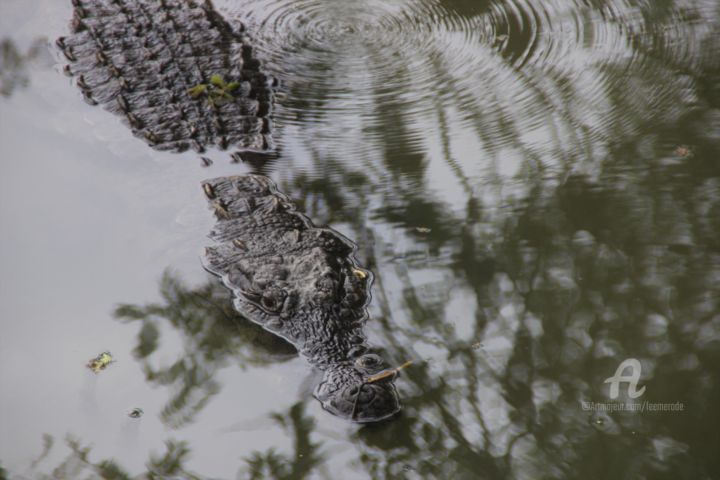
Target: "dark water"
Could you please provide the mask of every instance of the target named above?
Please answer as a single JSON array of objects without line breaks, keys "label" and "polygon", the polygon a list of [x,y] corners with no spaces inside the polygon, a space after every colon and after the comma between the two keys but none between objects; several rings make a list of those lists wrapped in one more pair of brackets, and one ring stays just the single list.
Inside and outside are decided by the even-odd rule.
[{"label": "dark water", "polygon": [[[65,31],[71,2],[5,0],[0,6],[0,173],[0,463],[9,478],[128,478],[150,471],[155,478],[604,478],[720,479],[720,5],[717,1],[370,1],[285,0],[217,2],[225,16],[246,22],[268,71],[280,79],[285,97],[276,114],[281,157],[259,167],[231,164],[225,152],[212,152],[214,166],[202,169],[196,155],[154,153],[109,114],[87,106],[42,45]],[[254,170],[270,175],[318,224],[329,224],[359,243],[358,258],[376,274],[368,335],[392,364],[415,360],[398,381],[404,413],[390,423],[360,428],[329,416],[311,397],[312,377],[290,347],[233,315],[226,292],[203,272],[197,256],[213,221],[198,186],[203,178]],[[606,380],[626,358],[639,360],[638,398],[623,382],[615,399]],[[108,349],[118,360],[96,376],[84,367],[85,361]],[[145,412],[138,420],[126,416],[136,406]]]}]

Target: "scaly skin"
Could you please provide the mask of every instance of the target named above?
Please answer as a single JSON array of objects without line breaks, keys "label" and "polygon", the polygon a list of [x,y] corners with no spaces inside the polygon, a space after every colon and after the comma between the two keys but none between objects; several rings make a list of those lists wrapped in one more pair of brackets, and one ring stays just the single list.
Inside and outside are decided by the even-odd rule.
[{"label": "scaly skin", "polygon": [[203,189],[218,220],[210,235],[215,245],[206,249],[204,263],[207,270],[221,277],[226,286],[235,293],[235,308],[245,317],[289,341],[311,365],[323,371],[323,379],[313,392],[325,409],[338,416],[361,423],[383,420],[396,414],[400,408],[392,376],[378,382],[368,382],[369,377],[383,370],[383,363],[379,356],[369,353],[362,327],[368,317],[366,306],[370,299],[369,290],[373,275],[358,266],[353,256],[356,245],[333,229],[315,227],[266,177],[249,175],[217,178],[203,182]]},{"label": "scaly skin", "polygon": [[[266,76],[260,72],[260,63],[254,58],[242,25],[233,27],[216,12],[209,1],[179,0],[73,0],[74,14],[71,24],[72,35],[58,39],[57,44],[69,62],[64,71],[74,77],[87,102],[101,105],[109,111],[122,116],[135,134],[157,149],[181,151],[191,148],[202,152],[206,146],[216,145],[224,149],[230,146],[253,151],[273,150],[270,116],[273,102],[273,92]],[[210,84],[212,75],[219,75],[226,83],[239,82],[229,98],[213,103],[205,94],[193,99],[189,92],[193,87]]]},{"label": "scaly skin", "polygon": [[[74,77],[86,100],[123,117],[134,133],[156,149],[181,151],[191,148],[202,152],[207,146],[234,147],[244,152],[270,152],[274,148],[270,134],[273,92],[243,33],[242,25],[234,28],[219,16],[209,1],[181,0],[73,0],[72,34],[56,42],[70,63],[65,70]],[[338,416],[363,423],[387,419],[401,410],[390,371],[379,380],[370,378],[384,369],[379,356],[369,353],[362,327],[366,320],[372,274],[358,267],[353,256],[355,244],[333,230],[314,227],[265,176],[224,177],[204,182],[203,187],[219,220],[210,237],[217,243],[207,249],[203,262],[209,271],[221,277],[235,295],[235,306],[242,315],[292,343],[309,363],[323,372],[323,379],[313,392],[325,409]],[[219,104],[206,97],[193,98],[189,91],[199,85],[208,85],[215,74],[227,83],[239,82],[230,99]]]}]

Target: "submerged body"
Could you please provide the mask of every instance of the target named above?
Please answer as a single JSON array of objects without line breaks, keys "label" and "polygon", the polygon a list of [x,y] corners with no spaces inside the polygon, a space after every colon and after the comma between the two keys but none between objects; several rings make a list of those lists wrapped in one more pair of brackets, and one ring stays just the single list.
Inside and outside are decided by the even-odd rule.
[{"label": "submerged body", "polygon": [[[70,35],[57,40],[57,44],[69,62],[65,72],[73,76],[85,99],[123,117],[134,133],[156,149],[182,151],[191,148],[200,151],[212,146],[236,148],[242,152],[273,152],[270,118],[274,99],[272,85],[261,71],[241,24],[234,26],[225,21],[207,0],[73,0],[74,12]],[[205,268],[218,275],[235,294],[235,308],[247,318],[289,341],[312,365],[323,372],[323,379],[314,392],[325,409],[341,417],[362,423],[384,420],[401,410],[393,381],[396,371],[384,369],[381,357],[369,353],[363,332],[372,274],[358,267],[353,257],[354,244],[334,230],[314,227],[265,177],[251,175],[243,177],[227,177],[206,181],[202,186],[219,220],[210,237],[217,243],[206,250]]]},{"label": "submerged body", "polygon": [[379,356],[368,352],[363,326],[368,317],[366,307],[370,299],[369,290],[373,275],[358,266],[353,256],[356,245],[333,229],[315,227],[266,177],[252,175],[212,179],[205,182],[202,187],[219,221],[209,235],[216,245],[207,248],[204,257],[205,268],[219,276],[235,295],[235,307],[242,315],[292,343],[309,363],[323,372],[323,379],[313,392],[325,409],[338,416],[361,423],[383,420],[396,414],[400,409],[392,375],[378,375],[385,368]]},{"label": "submerged body", "polygon": [[273,90],[268,79],[260,70],[260,62],[253,57],[252,48],[241,24],[232,25],[220,16],[209,1],[155,0],[73,0],[74,12],[70,35],[57,39],[57,45],[69,62],[64,71],[74,77],[87,102],[101,105],[108,110],[122,116],[135,134],[157,149],[181,151],[191,148],[200,151],[212,145],[224,148],[231,146],[246,150],[263,151],[273,150],[270,119],[273,101]]}]

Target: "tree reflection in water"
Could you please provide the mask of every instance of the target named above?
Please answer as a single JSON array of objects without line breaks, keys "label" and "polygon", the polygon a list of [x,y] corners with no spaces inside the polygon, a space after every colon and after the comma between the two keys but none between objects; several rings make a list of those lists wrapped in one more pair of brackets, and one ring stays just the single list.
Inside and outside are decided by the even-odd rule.
[{"label": "tree reflection in water", "polygon": [[[116,459],[90,460],[92,447],[83,445],[79,439],[69,436],[64,441],[69,450],[65,459],[47,475],[36,471],[38,465],[53,447],[54,439],[46,434],[44,452],[32,466],[33,474],[32,478],[36,480],[59,480],[79,478],[113,480],[161,480],[170,479],[197,480],[209,480],[210,477],[187,470],[185,466],[191,453],[190,448],[186,442],[170,440],[165,441],[165,452],[161,455],[151,454],[144,473],[132,475]],[[285,414],[275,413],[271,418],[294,439],[294,451],[289,454],[278,453],[274,448],[264,452],[253,452],[244,460],[245,466],[238,471],[238,478],[287,480],[308,478],[325,460],[319,450],[320,444],[311,441],[310,436],[314,427],[314,420],[304,414],[304,403],[296,403]],[[4,470],[0,469],[0,479],[3,479]],[[14,476],[12,480],[19,480],[24,477]]]},{"label": "tree reflection in water", "polygon": [[[582,158],[567,157],[562,171],[546,176],[530,157],[514,182],[519,185],[502,194],[505,184],[485,185],[483,189],[497,188],[501,202],[486,205],[469,190],[464,216],[459,216],[423,185],[407,188],[403,177],[379,180],[357,167],[333,163],[321,182],[297,174],[280,187],[313,217],[346,227],[360,243],[362,261],[376,270],[375,302],[384,349],[399,363],[408,358],[430,358],[403,373],[404,417],[382,427],[359,429],[354,436],[361,451],[359,461],[374,478],[458,476],[462,478],[710,478],[720,474],[715,452],[720,450],[719,425],[720,380],[716,366],[720,360],[720,172],[720,144],[699,125],[699,119],[711,117],[719,99],[712,89],[700,88],[694,112],[647,127],[611,146],[585,174]],[[682,412],[607,413],[582,410],[582,402],[609,402],[606,380],[625,358],[641,360],[647,402],[685,404]],[[711,69],[694,77],[696,85],[711,85],[718,73]],[[414,168],[413,180],[430,177],[421,161]],[[328,169],[328,159],[315,155],[316,170]],[[472,183],[456,168],[459,185]],[[413,228],[420,224],[432,230],[424,236]],[[461,300],[473,294],[474,306]]]},{"label": "tree reflection in water", "polygon": [[[220,283],[212,279],[202,286],[192,289],[185,286],[176,275],[166,270],[160,281],[160,295],[163,303],[153,303],[142,306],[126,304],[117,306],[114,316],[122,322],[141,322],[137,345],[133,352],[140,363],[149,383],[171,387],[175,391],[161,413],[161,420],[169,426],[176,428],[190,421],[221,388],[215,378],[216,372],[233,361],[243,368],[255,365],[261,365],[290,358],[295,354],[295,349],[285,341],[243,318],[233,309],[230,294]],[[183,352],[170,366],[158,368],[153,367],[150,357],[157,349],[160,341],[160,328],[167,325],[182,335]]]},{"label": "tree reflection in water", "polygon": [[25,53],[21,52],[15,42],[9,38],[0,39],[0,96],[10,97],[16,89],[26,87],[30,84],[30,79],[28,71],[28,66],[34,62],[38,62],[47,67],[52,64],[52,59],[47,48],[47,39],[43,38],[38,38],[34,40]]},{"label": "tree reflection in water", "polygon": [[[558,184],[539,178],[527,184],[527,194],[499,213],[471,197],[461,218],[428,196],[424,216],[403,222],[403,214],[417,198],[411,194],[395,198],[395,206],[374,208],[363,217],[365,188],[373,183],[356,172],[338,176],[348,183],[307,181],[300,176],[280,186],[309,213],[347,227],[360,242],[361,260],[378,271],[374,300],[378,313],[370,328],[393,361],[418,360],[400,382],[405,408],[403,415],[385,424],[357,429],[350,437],[358,451],[357,462],[373,478],[422,478],[452,475],[461,478],[608,478],[620,476],[659,478],[708,478],[717,472],[716,465],[719,384],[716,366],[719,359],[720,253],[718,242],[720,202],[720,172],[715,162],[717,146],[686,134],[682,140],[695,146],[691,158],[660,144],[658,156],[647,162],[637,155],[640,143],[619,145],[593,176],[574,173]],[[182,385],[180,392],[199,390],[207,394],[213,371],[235,356],[256,364],[268,361],[269,350],[236,325],[227,293],[213,282],[191,291],[167,274],[160,285],[165,304],[118,308],[118,317],[143,322],[136,353],[142,363],[157,346],[156,322],[163,318],[182,333],[190,358],[158,373],[145,364],[149,381]],[[301,403],[275,419],[295,434],[295,457],[270,450],[249,455],[244,473],[250,478],[301,478],[319,470],[324,460],[312,438],[313,420],[303,417]],[[685,411],[669,413],[595,412],[582,409],[582,402],[608,402],[606,379],[625,358],[637,357],[643,364],[644,401],[663,403],[682,401]],[[186,402],[183,392],[170,401],[166,422],[190,418],[205,402]],[[390,232],[399,232],[415,242],[398,257],[397,246],[382,240]],[[474,306],[451,307],[460,298],[474,297]],[[432,231],[425,235],[410,227],[420,221]],[[430,266],[440,277],[422,275]]]},{"label": "tree reflection in water", "polygon": [[313,418],[304,416],[304,403],[297,403],[291,407],[287,415],[273,414],[272,419],[286,430],[289,436],[294,438],[294,451],[292,455],[279,454],[272,448],[264,452],[255,452],[245,459],[247,466],[244,471],[246,478],[257,480],[268,478],[283,480],[301,479],[306,478],[324,462],[324,457],[319,451],[320,444],[314,443],[310,437],[315,425]]},{"label": "tree reflection in water", "polygon": [[[285,157],[279,188],[319,224],[330,223],[358,242],[360,261],[376,273],[370,334],[394,364],[416,359],[399,381],[405,412],[392,422],[360,428],[349,434],[357,455],[354,464],[373,478],[719,478],[720,373],[720,147],[716,130],[720,97],[717,58],[718,24],[688,21],[674,1],[643,19],[611,2],[597,1],[580,12],[606,21],[595,26],[618,41],[579,68],[553,44],[551,61],[538,54],[529,65],[515,63],[529,43],[522,38],[498,55],[488,48],[475,53],[489,65],[473,78],[421,57],[413,59],[451,89],[474,84],[472,94],[442,97],[426,94],[412,102],[381,93],[384,79],[379,77],[369,110],[356,113],[372,120],[361,135],[365,154],[341,160],[349,144],[333,138],[333,105],[316,83],[287,82],[289,110],[295,108],[310,166],[296,167]],[[168,273],[161,279],[162,304],[118,307],[118,319],[142,324],[135,353],[150,382],[173,389],[161,420],[176,428],[191,420],[220,388],[214,373],[227,364],[258,365],[278,360],[274,352],[293,353],[288,345],[234,314],[227,291],[214,281],[191,290]],[[251,478],[300,478],[321,474],[328,457],[321,452],[313,422],[298,403],[276,419],[295,438],[295,451],[289,454],[269,450],[248,455],[242,475]],[[608,402],[607,379],[627,357],[641,360],[645,401],[663,403],[683,402],[683,412],[598,412],[583,410],[582,402]],[[460,185],[465,208],[452,207],[444,193],[431,189],[430,150],[421,140],[437,130],[449,184]],[[161,341],[161,322],[182,334],[183,355],[168,368],[155,369],[148,360]],[[486,170],[453,151],[451,134],[464,134],[468,125]],[[153,467],[167,475],[179,475],[189,445],[168,444],[168,455]],[[296,74],[302,59],[278,49],[282,69]],[[474,18],[487,12],[483,2],[480,11],[459,1],[443,3]],[[399,60],[387,77],[412,85],[410,73]],[[510,177],[498,173],[506,155],[522,162]],[[334,57],[308,63],[313,72],[333,72]],[[87,467],[85,448],[72,442],[74,457]],[[532,133],[539,117],[549,129]],[[338,132],[358,139],[360,129]],[[463,122],[453,123],[453,112],[463,112]],[[337,78],[323,73],[322,81],[337,82]],[[685,50],[684,38],[697,40]],[[560,38],[548,35],[537,42]]]}]

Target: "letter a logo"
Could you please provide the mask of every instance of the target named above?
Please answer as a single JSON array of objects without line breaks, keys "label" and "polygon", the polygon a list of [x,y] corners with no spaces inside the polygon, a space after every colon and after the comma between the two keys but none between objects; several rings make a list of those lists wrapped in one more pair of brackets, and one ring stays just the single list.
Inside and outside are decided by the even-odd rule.
[{"label": "letter a logo", "polygon": [[[623,361],[618,367],[615,373],[615,375],[604,380],[604,383],[610,383],[610,397],[615,400],[619,394],[619,385],[622,381],[628,383],[628,396],[633,399],[642,396],[645,390],[645,385],[638,392],[637,386],[641,373],[641,364],[636,358],[631,358]],[[628,366],[631,370],[630,375],[622,375]]]}]

